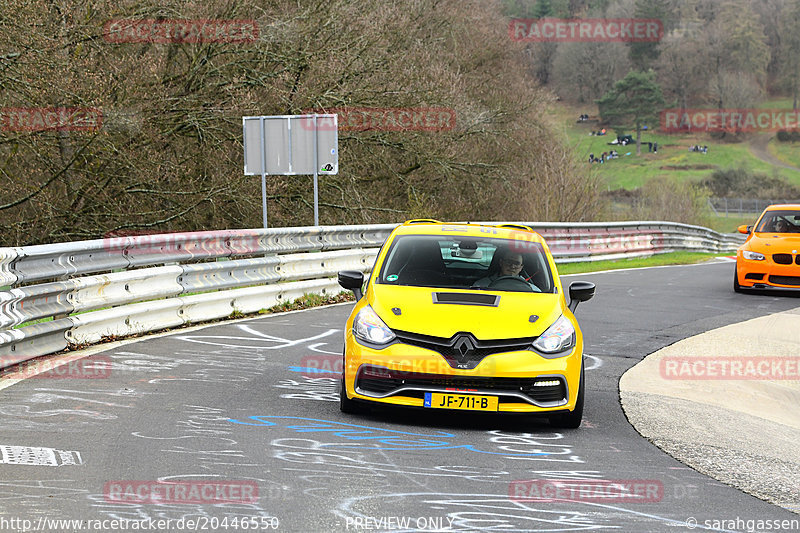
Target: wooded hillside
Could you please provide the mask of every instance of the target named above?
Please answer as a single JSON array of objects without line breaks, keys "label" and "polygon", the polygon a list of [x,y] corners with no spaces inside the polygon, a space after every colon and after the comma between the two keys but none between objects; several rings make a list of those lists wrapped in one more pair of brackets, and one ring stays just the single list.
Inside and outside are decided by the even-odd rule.
[{"label": "wooded hillside", "polygon": [[[321,224],[376,223],[426,216],[452,220],[590,220],[598,215],[598,186],[586,165],[579,164],[545,117],[553,95],[537,86],[525,44],[510,41],[501,3],[483,0],[311,1],[63,1],[57,2],[8,0],[0,16],[0,103],[4,117],[0,141],[0,245],[18,245],[100,237],[109,232],[219,229],[261,226],[260,178],[243,176],[242,115],[294,114],[338,108],[445,108],[455,110],[455,127],[438,131],[340,131],[340,174],[320,177]],[[255,20],[258,36],[247,42],[124,42],[107,34],[111,20]],[[312,221],[312,177],[269,177],[269,226],[311,225]],[[42,130],[42,117],[19,114],[58,108],[94,112],[101,118],[95,124],[72,117],[68,128]]]}]

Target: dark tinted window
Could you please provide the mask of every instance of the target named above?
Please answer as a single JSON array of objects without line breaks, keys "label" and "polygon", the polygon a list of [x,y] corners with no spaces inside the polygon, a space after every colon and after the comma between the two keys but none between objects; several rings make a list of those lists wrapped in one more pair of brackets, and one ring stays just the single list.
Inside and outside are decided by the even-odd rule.
[{"label": "dark tinted window", "polygon": [[772,210],[765,213],[758,225],[756,232],[789,233],[800,233],[800,211],[794,210]]},{"label": "dark tinted window", "polygon": [[[389,249],[377,282],[383,284],[519,292],[543,292],[552,293],[554,289],[551,272],[542,246],[538,243],[516,240],[477,237],[405,235],[395,238]],[[504,260],[509,263],[514,275],[503,277],[501,264]]]}]

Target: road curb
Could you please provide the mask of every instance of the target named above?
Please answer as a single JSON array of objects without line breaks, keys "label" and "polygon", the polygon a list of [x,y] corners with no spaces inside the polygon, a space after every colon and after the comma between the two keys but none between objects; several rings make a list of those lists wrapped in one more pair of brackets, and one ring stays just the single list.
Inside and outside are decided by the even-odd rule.
[{"label": "road curb", "polygon": [[712,330],[678,342],[655,352],[627,371],[620,379],[620,399],[626,417],[638,432],[665,452],[702,473],[764,500],[800,514],[800,485],[795,475],[800,469],[800,409],[800,380],[716,379],[666,379],[662,373],[666,360],[739,357],[758,358],[797,357],[800,352],[800,308]]}]

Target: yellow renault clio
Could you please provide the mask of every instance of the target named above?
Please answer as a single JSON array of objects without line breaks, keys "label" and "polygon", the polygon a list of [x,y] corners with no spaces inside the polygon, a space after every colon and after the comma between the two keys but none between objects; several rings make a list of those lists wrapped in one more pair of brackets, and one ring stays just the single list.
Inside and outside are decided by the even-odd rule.
[{"label": "yellow renault clio", "polygon": [[340,395],[341,411],[352,414],[370,403],[424,408],[544,414],[554,426],[576,428],[581,424],[584,398],[583,338],[573,312],[577,304],[594,296],[595,284],[575,281],[569,287],[570,304],[566,300],[552,256],[542,237],[524,225],[449,224],[431,220],[411,220],[395,228],[381,248],[363,294],[364,275],[357,271],[340,271],[339,284],[355,293],[358,300],[346,324],[343,373]]}]

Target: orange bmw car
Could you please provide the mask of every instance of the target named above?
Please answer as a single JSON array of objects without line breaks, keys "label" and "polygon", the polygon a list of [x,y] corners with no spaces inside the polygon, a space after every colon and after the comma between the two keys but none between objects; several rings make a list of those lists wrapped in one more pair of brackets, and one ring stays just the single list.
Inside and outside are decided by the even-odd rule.
[{"label": "orange bmw car", "polygon": [[734,277],[734,290],[739,293],[744,289],[800,289],[800,205],[773,205],[766,208],[754,226],[740,226],[737,231],[748,235],[744,244],[738,249]]}]

